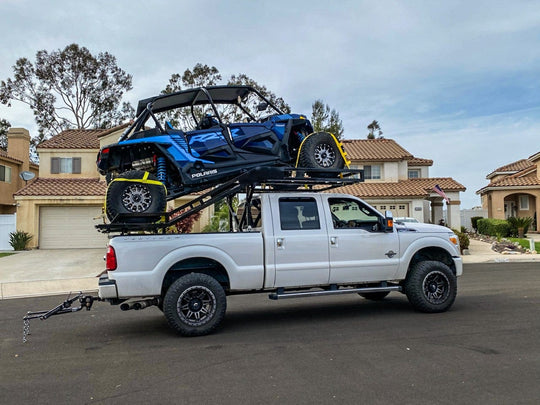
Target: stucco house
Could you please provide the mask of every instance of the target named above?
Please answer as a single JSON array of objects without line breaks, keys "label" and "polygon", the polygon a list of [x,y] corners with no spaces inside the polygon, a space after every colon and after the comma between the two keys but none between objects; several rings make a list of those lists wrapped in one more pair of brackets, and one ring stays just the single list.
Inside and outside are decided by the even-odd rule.
[{"label": "stucco house", "polygon": [[[108,236],[97,231],[95,225],[103,221],[102,209],[106,191],[106,180],[97,172],[96,159],[100,147],[116,142],[128,123],[108,130],[67,130],[41,143],[37,149],[40,159],[39,178],[15,194],[17,205],[17,228],[22,229],[34,235],[30,247],[46,249],[65,248],[97,248],[106,247]],[[209,214],[203,212],[203,216],[195,226],[194,230],[199,230]],[[176,205],[186,202],[194,196],[185,196],[182,200],[176,201]]]},{"label": "stucco house", "polygon": [[534,224],[529,230],[539,232],[538,215],[540,211],[540,151],[527,158],[516,161],[500,167],[489,173],[485,178],[491,182],[489,184],[476,192],[481,196],[482,207],[487,210],[489,218],[504,219],[511,217],[530,217],[534,219]]},{"label": "stucco house", "polygon": [[9,128],[7,136],[8,140],[7,151],[0,150],[0,215],[14,214],[16,211],[16,202],[13,196],[16,192],[25,186],[26,182],[20,177],[20,173],[27,171],[34,173],[37,177],[40,166],[31,162],[29,156],[30,136],[28,130],[21,128]]},{"label": "stucco house", "polygon": [[26,172],[32,173],[34,177],[38,175],[39,166],[30,161],[29,155],[30,137],[28,131],[22,128],[9,128],[7,135],[7,151],[0,149],[0,250],[12,250],[10,243],[10,233],[16,231],[16,202],[14,198],[14,194],[26,185],[27,181],[20,177],[21,173]]},{"label": "stucco house", "polygon": [[[429,177],[429,169],[433,164],[432,160],[415,157],[392,139],[380,138],[382,139],[366,139],[346,140],[342,141],[348,157],[351,161],[351,167],[364,170],[365,182],[339,188],[339,191],[359,196],[384,214],[386,210],[392,211],[394,217],[414,217],[420,222],[439,224],[443,217],[443,208],[445,204],[447,209],[446,220],[447,225],[455,229],[460,229],[461,225],[460,212],[460,192],[467,190],[464,186],[450,177],[441,177],[435,178]],[[449,200],[447,201],[433,189],[437,184]]]}]

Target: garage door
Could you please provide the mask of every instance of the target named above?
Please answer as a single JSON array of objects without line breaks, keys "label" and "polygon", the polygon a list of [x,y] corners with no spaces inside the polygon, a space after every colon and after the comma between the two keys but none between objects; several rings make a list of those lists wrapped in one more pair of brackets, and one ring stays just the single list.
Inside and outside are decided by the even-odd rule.
[{"label": "garage door", "polygon": [[100,206],[68,207],[54,206],[52,207],[40,207],[40,215],[39,248],[44,249],[88,248],[104,248],[107,244],[107,236],[97,231],[94,226],[98,222],[92,219],[102,214]]},{"label": "garage door", "polygon": [[395,217],[406,217],[410,216],[409,213],[409,203],[390,203],[386,204],[380,204],[374,205],[374,207],[384,214],[386,210],[390,210],[392,213],[394,218]]}]

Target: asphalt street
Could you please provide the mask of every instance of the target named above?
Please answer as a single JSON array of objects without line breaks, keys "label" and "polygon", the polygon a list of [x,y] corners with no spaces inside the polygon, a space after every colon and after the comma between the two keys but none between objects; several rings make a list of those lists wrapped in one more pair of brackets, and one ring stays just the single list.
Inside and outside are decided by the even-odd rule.
[{"label": "asphalt street", "polygon": [[3,404],[53,403],[58,404],[176,403],[181,404],[312,404],[316,403],[365,404],[389,403],[412,404],[540,404],[540,270],[537,263],[466,264],[464,275],[459,281],[458,296],[452,310],[441,314],[425,314],[414,312],[403,295],[392,292],[384,302],[371,302],[354,295],[270,301],[265,294],[229,297],[226,319],[221,329],[213,335],[195,338],[181,338],[169,329],[161,312],[155,307],[140,311],[121,312],[118,308],[105,303],[96,303],[90,312],[83,311],[30,322],[31,332],[27,343],[22,343],[22,316],[29,310],[50,309],[66,297],[56,296],[0,300],[0,397]]}]

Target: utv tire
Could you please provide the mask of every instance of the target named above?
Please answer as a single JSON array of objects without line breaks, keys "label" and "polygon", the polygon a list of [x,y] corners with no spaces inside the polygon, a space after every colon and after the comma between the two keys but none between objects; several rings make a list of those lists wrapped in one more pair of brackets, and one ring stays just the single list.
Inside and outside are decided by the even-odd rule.
[{"label": "utv tire", "polygon": [[[335,138],[331,134],[324,132],[317,132],[308,136],[301,147],[299,162],[299,166],[305,168],[340,169],[344,168],[345,163],[340,150],[340,146],[336,142]],[[336,173],[318,172],[313,172],[313,176],[326,178],[337,177]]]},{"label": "utv tire", "polygon": [[409,301],[413,308],[421,312],[432,313],[443,312],[449,309],[454,302],[457,292],[457,282],[456,277],[450,268],[443,263],[436,261],[422,261],[413,265],[408,274],[404,285],[404,289]]},{"label": "utv tire", "polygon": [[[146,172],[136,170],[123,173],[109,183],[106,196],[106,213],[109,220],[113,222],[118,214],[135,214],[140,213],[149,214],[156,213],[156,216],[129,217],[121,220],[127,223],[137,223],[154,222],[158,221],[165,210],[166,206],[166,194],[165,187],[161,184],[153,184],[143,181]],[[147,180],[157,181],[156,177],[150,174],[147,178]],[[140,181],[122,181],[122,179],[133,180],[142,180]]]},{"label": "utv tire", "polygon": [[366,299],[373,301],[380,301],[384,299],[389,293],[389,291],[380,291],[382,292],[363,293],[359,293],[360,296]]},{"label": "utv tire", "polygon": [[164,298],[163,305],[163,311],[170,327],[179,333],[184,336],[197,336],[206,335],[214,331],[220,324],[225,316],[226,308],[226,296],[223,288],[216,279],[208,275],[199,273],[191,273],[177,279],[169,288]]}]

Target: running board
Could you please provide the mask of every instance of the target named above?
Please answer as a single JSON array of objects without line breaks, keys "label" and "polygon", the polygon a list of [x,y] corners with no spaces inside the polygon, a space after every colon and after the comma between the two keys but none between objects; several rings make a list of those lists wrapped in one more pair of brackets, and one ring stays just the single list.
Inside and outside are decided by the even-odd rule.
[{"label": "running board", "polygon": [[318,296],[333,295],[356,293],[365,293],[388,292],[395,291],[402,292],[402,287],[397,285],[393,286],[370,287],[350,288],[344,288],[340,289],[334,285],[327,290],[305,291],[298,291],[284,292],[284,288],[279,288],[277,292],[269,294],[269,299],[275,300],[289,298],[297,298]]}]

